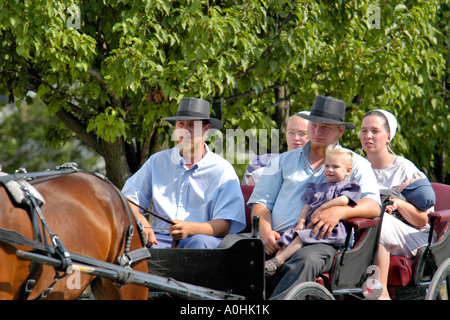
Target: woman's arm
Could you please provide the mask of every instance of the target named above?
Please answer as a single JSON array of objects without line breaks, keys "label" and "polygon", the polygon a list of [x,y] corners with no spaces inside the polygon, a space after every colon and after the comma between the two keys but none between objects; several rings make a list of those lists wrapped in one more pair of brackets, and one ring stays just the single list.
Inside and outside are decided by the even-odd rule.
[{"label": "woman's arm", "polygon": [[425,226],[428,222],[428,211],[419,211],[418,209],[408,202],[397,198],[390,198],[393,204],[386,207],[386,210],[389,214],[396,210],[401,214],[404,219],[412,225],[417,228],[421,228]]}]

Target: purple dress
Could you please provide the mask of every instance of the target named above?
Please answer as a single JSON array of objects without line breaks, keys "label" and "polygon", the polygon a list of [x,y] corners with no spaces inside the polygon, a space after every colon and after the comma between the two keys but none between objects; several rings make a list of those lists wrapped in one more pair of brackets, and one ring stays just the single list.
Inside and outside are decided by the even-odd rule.
[{"label": "purple dress", "polygon": [[[311,213],[323,204],[337,197],[344,195],[348,197],[350,205],[356,205],[360,199],[361,195],[361,189],[359,184],[356,182],[341,181],[343,182],[331,183],[327,182],[327,183],[316,184],[311,182],[307,184],[305,192],[302,197],[305,204],[309,204],[311,208],[310,212],[308,212],[305,226],[309,225]],[[319,232],[312,238],[311,233],[312,229],[297,230],[294,234],[293,229],[296,225],[285,232],[279,240],[278,243],[288,245],[297,234],[302,241],[303,245],[319,243],[329,244],[335,246],[339,246],[344,243],[347,234],[344,223],[340,222],[333,230],[331,235],[326,239],[318,239],[316,238]]]}]

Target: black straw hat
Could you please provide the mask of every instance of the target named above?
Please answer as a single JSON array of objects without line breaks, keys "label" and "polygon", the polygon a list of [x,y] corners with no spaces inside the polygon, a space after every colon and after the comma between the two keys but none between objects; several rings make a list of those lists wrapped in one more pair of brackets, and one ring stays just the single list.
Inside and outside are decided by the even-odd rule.
[{"label": "black straw hat", "polygon": [[346,103],[344,101],[328,96],[323,96],[319,95],[315,97],[312,109],[309,115],[303,114],[298,114],[298,116],[313,122],[329,124],[334,124],[345,125],[345,129],[356,129],[356,126],[352,124],[344,122],[345,118]]},{"label": "black straw hat", "polygon": [[177,112],[176,116],[168,117],[162,119],[167,121],[174,126],[177,120],[206,120],[210,123],[211,127],[220,130],[223,125],[222,121],[218,119],[210,117],[210,103],[205,100],[197,98],[190,97],[188,98],[182,98],[179,103]]}]

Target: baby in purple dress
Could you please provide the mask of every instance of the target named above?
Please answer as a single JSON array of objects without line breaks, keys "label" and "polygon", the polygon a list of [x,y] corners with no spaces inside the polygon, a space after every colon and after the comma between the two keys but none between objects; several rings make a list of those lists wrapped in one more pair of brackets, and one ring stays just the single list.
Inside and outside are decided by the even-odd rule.
[{"label": "baby in purple dress", "polygon": [[318,239],[316,235],[311,237],[311,229],[306,229],[310,221],[311,214],[317,209],[323,210],[333,206],[352,205],[356,205],[360,199],[361,195],[361,190],[360,185],[356,182],[350,182],[346,181],[352,170],[352,152],[339,147],[329,146],[326,151],[324,170],[324,174],[328,182],[320,184],[308,183],[305,192],[302,197],[304,204],[297,225],[286,231],[278,241],[282,249],[277,252],[276,256],[265,263],[265,269],[266,275],[270,276],[294,254],[298,250],[305,245],[309,244],[322,243],[338,246],[342,245],[345,241],[347,233],[344,224],[341,222],[334,228],[331,235],[327,238]]}]

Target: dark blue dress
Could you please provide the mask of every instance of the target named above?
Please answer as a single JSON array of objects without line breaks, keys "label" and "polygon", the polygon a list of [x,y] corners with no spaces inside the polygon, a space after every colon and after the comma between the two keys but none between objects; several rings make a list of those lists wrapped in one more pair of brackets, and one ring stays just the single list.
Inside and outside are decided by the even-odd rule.
[{"label": "dark blue dress", "polygon": [[[361,195],[361,189],[359,184],[356,182],[341,181],[343,182],[331,183],[327,182],[327,183],[316,184],[311,182],[307,184],[305,192],[302,197],[305,204],[309,204],[311,208],[310,212],[308,212],[305,226],[309,225],[311,213],[323,204],[337,197],[344,195],[349,198],[349,205],[356,205],[360,199]],[[318,231],[314,237],[311,236],[312,229],[307,229],[299,230],[294,233],[293,230],[296,225],[293,226],[283,234],[278,243],[288,245],[297,234],[302,241],[303,245],[319,243],[329,244],[335,246],[339,246],[344,243],[347,234],[344,223],[340,222],[333,230],[331,235],[326,239],[317,239]]]}]

